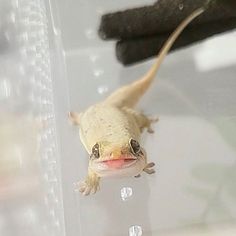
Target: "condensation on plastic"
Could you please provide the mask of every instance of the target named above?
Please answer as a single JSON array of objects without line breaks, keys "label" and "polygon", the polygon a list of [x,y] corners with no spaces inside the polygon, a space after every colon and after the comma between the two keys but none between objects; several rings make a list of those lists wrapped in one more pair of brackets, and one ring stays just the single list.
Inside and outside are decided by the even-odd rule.
[{"label": "condensation on plastic", "polygon": [[55,65],[62,71],[64,66],[57,61],[62,61],[61,52],[58,48],[57,37],[54,31],[50,14],[50,6],[47,1],[39,0],[0,0],[0,167],[0,235],[9,236],[17,235],[32,236],[52,235],[64,236],[63,206],[62,201],[59,157],[56,128],[53,86],[53,81],[58,74],[55,69]]}]

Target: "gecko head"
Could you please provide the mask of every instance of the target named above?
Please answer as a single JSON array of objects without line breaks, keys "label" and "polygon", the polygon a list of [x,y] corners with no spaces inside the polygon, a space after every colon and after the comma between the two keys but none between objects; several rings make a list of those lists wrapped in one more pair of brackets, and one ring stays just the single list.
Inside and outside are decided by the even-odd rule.
[{"label": "gecko head", "polygon": [[105,142],[99,143],[94,144],[93,148],[92,148],[90,157],[89,168],[95,172],[101,177],[120,177],[135,176],[141,173],[144,168],[146,164],[146,154],[144,150],[136,140],[131,138],[121,145],[117,144],[113,145],[110,143]]}]

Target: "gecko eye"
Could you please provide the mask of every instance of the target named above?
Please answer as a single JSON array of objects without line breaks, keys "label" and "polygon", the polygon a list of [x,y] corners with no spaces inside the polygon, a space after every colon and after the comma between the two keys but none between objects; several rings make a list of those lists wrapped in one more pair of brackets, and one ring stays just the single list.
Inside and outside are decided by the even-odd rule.
[{"label": "gecko eye", "polygon": [[139,154],[141,150],[140,145],[141,144],[137,143],[139,142],[133,139],[131,139],[130,142],[131,150],[134,155],[135,155]]},{"label": "gecko eye", "polygon": [[100,157],[99,150],[99,144],[97,143],[93,146],[92,151],[91,157],[93,157],[97,159]]}]

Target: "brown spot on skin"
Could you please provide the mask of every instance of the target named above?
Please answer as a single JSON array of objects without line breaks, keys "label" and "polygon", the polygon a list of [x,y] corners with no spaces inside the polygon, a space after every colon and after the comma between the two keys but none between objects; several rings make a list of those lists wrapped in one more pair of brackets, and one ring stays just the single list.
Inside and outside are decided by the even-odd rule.
[{"label": "brown spot on skin", "polygon": [[121,149],[121,154],[124,155],[126,153],[122,150]]}]

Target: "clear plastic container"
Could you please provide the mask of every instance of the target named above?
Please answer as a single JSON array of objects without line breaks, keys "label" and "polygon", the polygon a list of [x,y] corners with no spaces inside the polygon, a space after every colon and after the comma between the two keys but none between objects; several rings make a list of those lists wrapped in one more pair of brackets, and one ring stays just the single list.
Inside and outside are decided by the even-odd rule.
[{"label": "clear plastic container", "polygon": [[[86,197],[75,191],[74,183],[85,178],[87,170],[88,156],[79,140],[78,129],[70,125],[67,115],[69,111],[81,111],[90,105],[102,100],[113,90],[142,76],[152,64],[153,60],[130,67],[124,67],[117,62],[114,51],[114,42],[104,42],[97,37],[97,29],[102,13],[154,3],[151,1],[98,1],[66,0],[62,1],[24,0],[0,0],[0,110],[1,114],[0,139],[5,141],[0,145],[3,166],[0,170],[0,235],[9,236],[15,235],[96,236],[110,236],[127,235],[131,236],[182,235],[201,235],[202,229],[213,228],[217,225],[217,229],[210,232],[215,235],[225,229],[225,224],[234,223],[236,216],[235,160],[236,154],[236,97],[235,93],[236,83],[235,77],[236,69],[235,32],[230,32],[204,41],[198,44],[173,53],[166,58],[152,87],[143,98],[138,107],[148,115],[159,115],[160,121],[154,125],[155,134],[143,134],[143,142],[148,154],[148,160],[156,162],[156,174],[149,176],[143,174],[141,178],[105,179],[101,181],[101,190],[94,195]],[[225,235],[235,235],[233,231],[223,231]]]},{"label": "clear plastic container", "polygon": [[0,235],[8,236],[15,235],[31,235],[64,235],[64,218],[62,198],[60,156],[58,141],[59,136],[56,130],[55,91],[55,78],[66,79],[58,69],[63,61],[61,56],[62,48],[58,48],[57,39],[52,23],[50,4],[41,0],[0,0],[0,7],[0,131],[0,213]]}]

